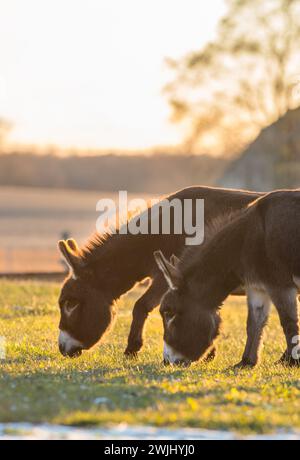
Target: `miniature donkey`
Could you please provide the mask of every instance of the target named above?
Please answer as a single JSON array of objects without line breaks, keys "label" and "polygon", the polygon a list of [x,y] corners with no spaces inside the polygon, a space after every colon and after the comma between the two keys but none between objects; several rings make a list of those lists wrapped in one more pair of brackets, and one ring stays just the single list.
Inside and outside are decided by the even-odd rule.
[{"label": "miniature donkey", "polygon": [[154,255],[169,285],[169,290],[161,302],[161,313],[164,325],[164,358],[166,362],[187,364],[197,360],[209,350],[218,334],[221,321],[219,311],[221,304],[235,288],[243,284],[248,295],[249,313],[247,328],[248,338],[245,351],[240,366],[255,366],[258,360],[263,330],[268,318],[270,305],[272,301],[277,309],[286,338],[287,348],[280,361],[292,366],[299,365],[299,328],[297,302],[297,295],[300,288],[300,191],[279,191],[268,194],[249,205],[247,209],[223,220],[223,226],[209,237],[204,246],[186,250],[180,262],[175,265],[168,262],[160,251]]},{"label": "miniature donkey", "polygon": [[[137,283],[147,278],[151,279],[152,283],[147,291],[135,304],[133,310],[133,319],[128,340],[128,345],[125,354],[134,355],[139,351],[143,343],[143,328],[148,315],[159,303],[167,288],[167,284],[154,259],[153,252],[162,249],[169,260],[172,255],[180,256],[185,248],[185,234],[156,234],[144,235],[120,234],[119,232],[103,236],[95,235],[84,248],[80,249],[74,240],[63,241],[59,242],[59,248],[71,269],[70,275],[63,285],[59,302],[61,311],[59,346],[61,353],[66,356],[72,357],[80,355],[82,350],[90,348],[98,342],[111,324],[115,314],[114,303],[120,296],[127,292]],[[194,204],[197,199],[205,199],[205,224],[217,217],[235,211],[239,211],[261,195],[256,193],[204,187],[190,187],[167,197],[168,201],[190,199]],[[174,224],[171,217],[171,229]]]}]

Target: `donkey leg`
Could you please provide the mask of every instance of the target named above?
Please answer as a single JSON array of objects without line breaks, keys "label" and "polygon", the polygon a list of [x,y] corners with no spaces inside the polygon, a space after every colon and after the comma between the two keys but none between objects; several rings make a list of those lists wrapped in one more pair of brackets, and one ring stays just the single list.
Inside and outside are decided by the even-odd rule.
[{"label": "donkey leg", "polygon": [[269,315],[271,302],[267,293],[261,290],[255,289],[248,289],[247,294],[248,309],[247,330],[247,341],[242,360],[236,367],[254,367],[258,362],[261,349],[264,329],[267,323]]},{"label": "donkey leg", "polygon": [[273,302],[275,305],[279,314],[281,324],[286,338],[287,348],[279,362],[291,366],[300,366],[300,360],[297,351],[299,347],[299,323],[297,299],[297,289],[290,289],[289,291],[277,292],[273,292],[272,297]]},{"label": "donkey leg", "polygon": [[204,358],[202,362],[209,363],[215,359],[217,351],[216,347],[213,347]]},{"label": "donkey leg", "polygon": [[129,335],[128,339],[128,343],[127,347],[125,351],[125,355],[130,356],[136,355],[138,351],[142,348],[143,344],[143,332],[145,323],[149,314],[153,309],[159,305],[161,299],[167,288],[164,278],[161,275],[153,280],[152,284],[142,297],[137,301],[134,307],[133,312],[133,318]]}]

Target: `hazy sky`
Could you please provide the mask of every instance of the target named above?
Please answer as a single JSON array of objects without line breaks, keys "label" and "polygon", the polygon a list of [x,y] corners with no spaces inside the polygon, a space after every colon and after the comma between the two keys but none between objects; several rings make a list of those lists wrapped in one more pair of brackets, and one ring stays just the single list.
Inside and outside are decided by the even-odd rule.
[{"label": "hazy sky", "polygon": [[106,0],[0,0],[0,115],[8,118],[16,124],[11,139],[17,142],[100,148],[137,148],[178,142],[182,133],[168,121],[169,113],[168,104],[161,94],[161,89],[169,76],[163,62],[165,57],[178,57],[193,49],[197,49],[213,36],[217,22],[226,9],[222,0]]}]

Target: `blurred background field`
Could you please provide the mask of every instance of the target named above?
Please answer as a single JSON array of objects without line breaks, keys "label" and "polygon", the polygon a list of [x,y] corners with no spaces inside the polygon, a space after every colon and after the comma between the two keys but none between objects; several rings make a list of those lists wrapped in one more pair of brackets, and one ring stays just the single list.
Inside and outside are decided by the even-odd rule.
[{"label": "blurred background field", "polygon": [[[75,238],[80,244],[84,244],[88,238],[96,231],[96,221],[99,215],[96,210],[96,203],[102,198],[111,198],[118,200],[118,193],[100,192],[92,192],[52,189],[41,189],[0,187],[0,273],[18,273],[23,272],[28,273],[61,271],[65,268],[61,263],[59,254],[57,250],[57,241],[67,234]],[[148,200],[151,196],[139,193],[139,197]],[[135,194],[129,194],[128,199],[134,198]]]}]

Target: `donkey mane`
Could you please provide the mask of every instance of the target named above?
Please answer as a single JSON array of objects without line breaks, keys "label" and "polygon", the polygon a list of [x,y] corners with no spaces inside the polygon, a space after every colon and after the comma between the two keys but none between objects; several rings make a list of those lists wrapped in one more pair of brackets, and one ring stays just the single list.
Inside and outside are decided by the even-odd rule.
[{"label": "donkey mane", "polygon": [[126,247],[127,243],[131,236],[130,234],[120,234],[118,229],[116,230],[112,230],[102,234],[95,232],[88,240],[81,250],[81,254],[80,255],[84,263],[88,264],[87,265],[95,263],[101,258],[105,256],[106,254],[111,257],[111,251],[112,247],[116,248],[121,244],[122,248]]},{"label": "donkey mane", "polygon": [[[144,213],[149,212],[150,206],[143,211],[133,216],[129,219],[123,218],[116,227],[112,226],[104,233],[95,232],[88,240],[82,248],[80,255],[84,263],[89,264],[95,263],[101,258],[107,255],[111,260],[112,252],[114,251],[118,252],[118,250],[127,251],[129,257],[132,246],[127,246],[133,243],[136,247],[138,244],[138,236],[140,236],[145,239],[145,235],[132,235],[128,230],[130,223],[136,220],[138,221]],[[121,230],[127,227],[127,231],[122,234]]]},{"label": "donkey mane", "polygon": [[104,249],[104,247],[109,240],[113,237],[113,232],[111,231],[112,232],[107,231],[106,233],[102,234],[96,232],[90,237],[81,250],[81,256],[82,258],[86,263],[93,262],[100,251]]}]

